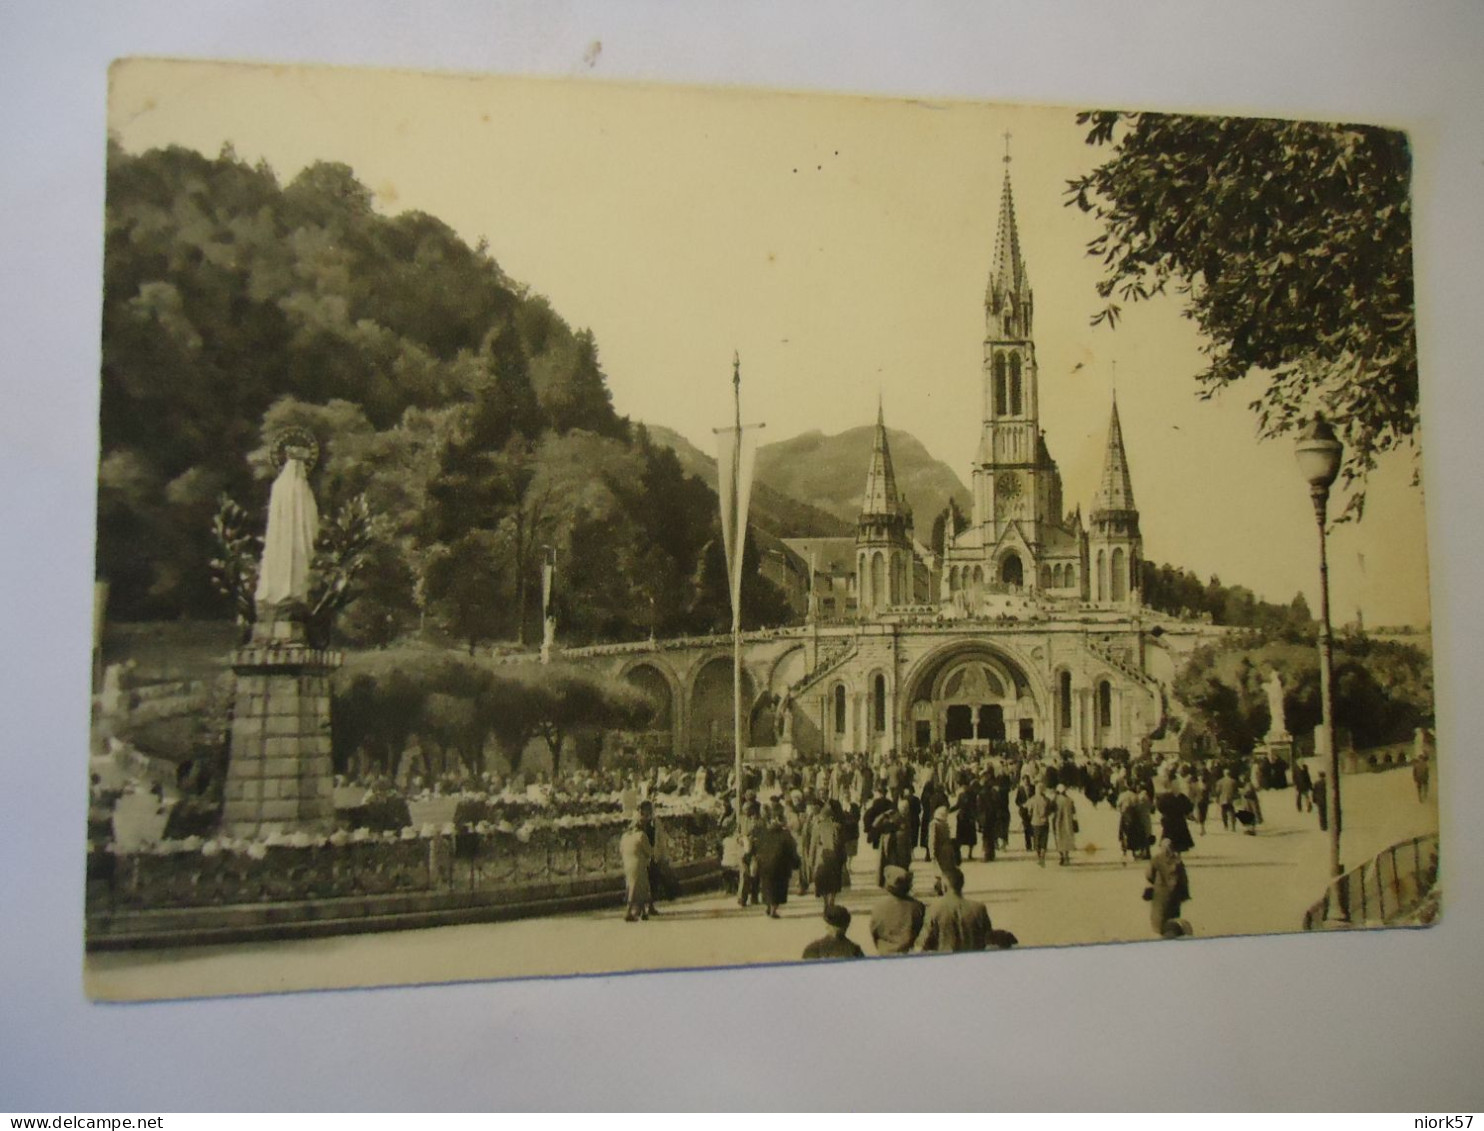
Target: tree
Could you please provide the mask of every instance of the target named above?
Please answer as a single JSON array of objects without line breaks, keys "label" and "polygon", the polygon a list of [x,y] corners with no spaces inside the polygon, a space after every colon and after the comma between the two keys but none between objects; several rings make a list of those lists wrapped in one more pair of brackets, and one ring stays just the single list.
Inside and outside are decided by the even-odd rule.
[{"label": "tree", "polygon": [[1366,476],[1382,453],[1404,444],[1414,449],[1418,415],[1418,373],[1414,326],[1409,147],[1405,133],[1370,126],[1239,118],[1098,111],[1078,114],[1091,146],[1111,146],[1111,156],[1091,172],[1068,183],[1068,202],[1100,220],[1104,229],[1087,247],[1106,268],[1097,293],[1107,302],[1091,321],[1116,326],[1124,302],[1141,301],[1175,288],[1205,336],[1208,367],[1196,376],[1207,398],[1257,370],[1267,382],[1251,405],[1266,436],[1282,434],[1319,409],[1332,420],[1347,446],[1341,482],[1353,491],[1344,516],[1361,517]]}]

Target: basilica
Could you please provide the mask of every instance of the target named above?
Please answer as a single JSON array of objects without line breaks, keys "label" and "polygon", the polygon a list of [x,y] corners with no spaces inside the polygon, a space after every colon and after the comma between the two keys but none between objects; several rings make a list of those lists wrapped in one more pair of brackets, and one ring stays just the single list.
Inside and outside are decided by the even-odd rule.
[{"label": "basilica", "polygon": [[[1116,402],[1111,405],[1101,479],[1087,514],[1064,501],[1061,477],[1040,418],[1031,285],[1019,238],[1008,166],[986,294],[978,447],[971,470],[972,511],[936,554],[918,539],[912,509],[898,490],[883,413],[879,410],[855,537],[784,540],[805,601],[805,625],[748,636],[743,661],[749,756],[758,759],[890,751],[949,743],[1033,742],[1078,754],[1118,748],[1136,752],[1173,743],[1179,720],[1171,689],[1176,673],[1211,628],[1166,616],[1144,606],[1141,593],[1142,532]],[[731,724],[729,656],[700,641],[645,655],[614,656],[615,673],[637,683],[665,705],[666,742],[693,760],[716,754]]]}]

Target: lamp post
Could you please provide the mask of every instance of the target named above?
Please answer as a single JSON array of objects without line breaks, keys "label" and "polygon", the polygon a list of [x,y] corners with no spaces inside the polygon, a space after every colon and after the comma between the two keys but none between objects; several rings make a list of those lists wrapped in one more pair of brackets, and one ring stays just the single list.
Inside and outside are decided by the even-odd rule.
[{"label": "lamp post", "polygon": [[[1295,455],[1301,472],[1309,484],[1319,532],[1320,592],[1321,602],[1319,636],[1322,727],[1327,747],[1329,839],[1330,870],[1333,880],[1343,875],[1340,853],[1341,810],[1339,760],[1334,726],[1332,637],[1330,615],[1326,537],[1327,507],[1330,489],[1338,474],[1343,448],[1333,429],[1319,413],[1299,432]],[[1349,919],[1342,890],[1339,894],[1338,919]]]}]

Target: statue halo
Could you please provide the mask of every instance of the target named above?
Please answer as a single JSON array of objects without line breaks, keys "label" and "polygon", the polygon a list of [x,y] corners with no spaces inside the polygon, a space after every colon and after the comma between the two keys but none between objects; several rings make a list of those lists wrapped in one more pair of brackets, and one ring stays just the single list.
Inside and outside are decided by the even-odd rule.
[{"label": "statue halo", "polygon": [[298,459],[304,464],[306,472],[312,470],[318,461],[320,451],[318,442],[314,434],[305,428],[296,426],[283,429],[274,438],[271,445],[271,457],[275,471],[281,471],[289,459]]}]

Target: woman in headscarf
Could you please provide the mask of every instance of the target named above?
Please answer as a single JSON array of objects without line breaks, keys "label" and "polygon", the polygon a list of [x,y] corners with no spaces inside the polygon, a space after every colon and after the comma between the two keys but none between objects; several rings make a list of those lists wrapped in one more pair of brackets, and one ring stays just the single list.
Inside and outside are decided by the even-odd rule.
[{"label": "woman in headscarf", "polygon": [[1162,839],[1146,870],[1151,923],[1155,934],[1163,938],[1167,922],[1179,919],[1182,904],[1191,898],[1186,870],[1179,854],[1168,839]]},{"label": "woman in headscarf", "polygon": [[625,878],[627,907],[625,919],[630,922],[648,918],[648,910],[651,900],[649,877],[652,849],[643,818],[637,814],[620,840],[619,850]]},{"label": "woman in headscarf", "polygon": [[845,860],[844,846],[845,818],[839,802],[832,797],[815,818],[812,841],[813,859],[812,875],[816,894],[822,899],[826,908],[833,906],[842,886],[842,876]]}]

